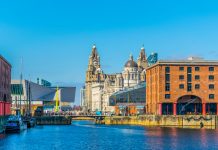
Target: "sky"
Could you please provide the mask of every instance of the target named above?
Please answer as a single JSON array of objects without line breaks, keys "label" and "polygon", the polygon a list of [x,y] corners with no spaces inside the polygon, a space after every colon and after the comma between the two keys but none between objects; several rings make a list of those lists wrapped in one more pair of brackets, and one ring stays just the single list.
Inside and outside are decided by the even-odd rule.
[{"label": "sky", "polygon": [[[144,45],[147,55],[153,52],[157,52],[160,59],[183,59],[192,56],[204,57],[205,59],[218,60],[218,0],[182,0],[178,1],[172,0],[93,0],[12,0],[0,0],[0,54],[4,56],[12,65],[12,79],[19,79],[19,75],[22,70],[25,79],[29,79],[35,82],[37,77],[45,79],[56,85],[56,84],[77,86],[76,102],[79,103],[79,88],[84,84],[85,78],[85,72],[88,66],[88,60],[93,44],[95,44],[100,55],[102,68],[105,73],[112,73],[121,72],[125,63],[129,58],[129,54],[133,54],[135,61],[140,53],[140,48]],[[24,62],[21,68],[21,58]]]}]

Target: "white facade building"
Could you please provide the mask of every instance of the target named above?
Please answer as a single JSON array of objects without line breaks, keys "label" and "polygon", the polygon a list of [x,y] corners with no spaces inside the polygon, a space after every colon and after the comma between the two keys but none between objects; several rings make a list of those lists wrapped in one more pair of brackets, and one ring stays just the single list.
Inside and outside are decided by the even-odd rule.
[{"label": "white facade building", "polygon": [[101,68],[100,61],[100,57],[98,54],[96,46],[93,46],[91,56],[90,54],[89,61],[88,69],[86,72],[85,96],[85,102],[83,102],[86,106],[89,112],[94,112],[98,111],[107,112],[113,112],[115,107],[109,106],[109,97],[115,92],[122,90],[126,88],[132,87],[142,82],[145,82],[146,76],[145,72],[146,73],[145,69],[147,68],[147,63],[144,46],[141,49],[137,64],[134,60],[132,55],[130,55],[130,57],[125,64],[122,73],[112,74],[105,74]]}]

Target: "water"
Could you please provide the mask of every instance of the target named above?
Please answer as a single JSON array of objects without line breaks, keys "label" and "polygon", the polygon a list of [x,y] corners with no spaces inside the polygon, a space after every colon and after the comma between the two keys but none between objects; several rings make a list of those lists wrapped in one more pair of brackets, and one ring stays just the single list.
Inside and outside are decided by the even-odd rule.
[{"label": "water", "polygon": [[127,150],[136,150],[163,149],[167,150],[184,149],[188,150],[191,149],[204,149],[202,150],[208,149],[212,150],[214,149],[218,149],[218,130],[209,130],[187,129],[165,128],[149,128],[137,126],[117,126],[95,125],[88,121],[76,121],[70,126],[38,126],[18,134],[0,135],[0,150],[69,150]]}]

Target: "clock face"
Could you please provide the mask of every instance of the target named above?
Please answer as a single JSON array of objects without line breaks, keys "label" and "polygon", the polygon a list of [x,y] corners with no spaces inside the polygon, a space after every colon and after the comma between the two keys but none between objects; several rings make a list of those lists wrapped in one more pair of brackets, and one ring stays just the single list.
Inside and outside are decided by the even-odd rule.
[{"label": "clock face", "polygon": [[94,65],[97,65],[98,64],[97,61],[94,61]]}]

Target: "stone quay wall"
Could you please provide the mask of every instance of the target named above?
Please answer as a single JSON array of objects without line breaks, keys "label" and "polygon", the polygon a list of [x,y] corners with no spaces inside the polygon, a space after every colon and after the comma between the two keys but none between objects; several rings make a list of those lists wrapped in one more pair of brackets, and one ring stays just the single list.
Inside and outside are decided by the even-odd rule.
[{"label": "stone quay wall", "polygon": [[58,116],[44,116],[40,117],[36,117],[36,124],[39,125],[70,125],[72,120],[70,117]]},{"label": "stone quay wall", "polygon": [[218,122],[218,116],[212,115],[203,116],[199,115],[176,115],[178,116],[170,115],[145,115],[141,116],[118,116],[106,117],[105,120],[105,124],[108,125],[133,125],[150,126],[169,127],[188,128],[199,128],[216,129]]}]

